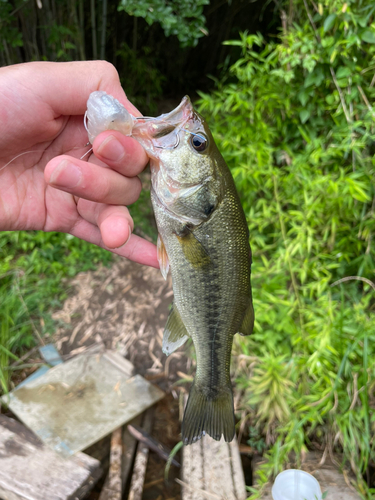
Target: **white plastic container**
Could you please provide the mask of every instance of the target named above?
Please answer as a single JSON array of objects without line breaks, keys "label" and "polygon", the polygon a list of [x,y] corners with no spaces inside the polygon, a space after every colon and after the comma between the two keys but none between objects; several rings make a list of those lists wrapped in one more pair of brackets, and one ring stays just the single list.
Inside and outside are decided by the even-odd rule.
[{"label": "white plastic container", "polygon": [[310,474],[301,470],[295,469],[290,469],[282,472],[276,478],[272,488],[272,494],[273,500],[322,500],[322,492],[318,481]]}]

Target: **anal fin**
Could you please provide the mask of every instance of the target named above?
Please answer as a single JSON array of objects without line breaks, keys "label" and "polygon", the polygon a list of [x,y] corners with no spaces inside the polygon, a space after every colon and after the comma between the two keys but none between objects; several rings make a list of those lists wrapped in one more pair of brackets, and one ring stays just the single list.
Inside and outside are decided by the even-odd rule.
[{"label": "anal fin", "polygon": [[174,304],[172,304],[172,308],[169,314],[165,328],[164,333],[162,346],[162,350],[164,354],[169,355],[175,351],[179,347],[183,345],[189,337],[189,335],[178,311],[178,310]]},{"label": "anal fin", "polygon": [[168,273],[169,269],[169,259],[162,239],[160,235],[161,234],[158,234],[157,245],[157,258],[160,266],[160,270],[163,277],[166,281]]}]

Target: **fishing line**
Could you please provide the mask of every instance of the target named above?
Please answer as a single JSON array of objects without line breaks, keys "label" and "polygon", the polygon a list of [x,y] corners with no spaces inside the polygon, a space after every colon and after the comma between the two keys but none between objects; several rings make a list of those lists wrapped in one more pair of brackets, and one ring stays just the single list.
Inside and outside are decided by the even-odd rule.
[{"label": "fishing line", "polygon": [[[26,154],[33,153],[44,153],[49,149],[47,148],[43,150],[34,150],[23,152],[19,154],[15,157],[13,158],[7,163],[0,168],[0,172],[8,166],[14,161],[20,157]],[[86,147],[90,145],[89,141],[88,143],[87,143],[83,146],[77,146],[71,149],[72,151]],[[92,147],[80,158],[81,159],[83,158],[92,151]]]},{"label": "fishing line", "polygon": [[88,133],[87,120],[87,111],[86,109],[84,116],[83,121],[86,132]]},{"label": "fishing line", "polygon": [[[91,146],[90,149],[79,159],[81,160],[87,155],[94,150],[93,149]],[[87,146],[91,143],[89,143],[85,146]]]},{"label": "fishing line", "polygon": [[44,153],[47,149],[43,150],[45,151],[35,150],[28,151],[21,153],[12,159],[2,167],[0,168],[0,172],[15,160],[21,156],[30,153]]}]

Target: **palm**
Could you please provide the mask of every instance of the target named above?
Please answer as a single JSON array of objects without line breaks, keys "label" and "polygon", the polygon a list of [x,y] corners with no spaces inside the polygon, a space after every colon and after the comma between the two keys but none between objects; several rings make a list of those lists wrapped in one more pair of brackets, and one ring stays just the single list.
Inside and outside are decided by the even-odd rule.
[{"label": "palm", "polygon": [[[0,182],[3,188],[7,187],[3,197],[3,203],[0,207],[0,227],[7,229],[32,229],[69,232],[80,218],[74,196],[49,186],[46,182],[44,176],[44,170],[48,162],[54,157],[65,154],[78,158],[82,157],[89,149],[87,145],[87,134],[83,126],[83,117],[70,117],[62,126],[57,136],[53,139],[33,144],[33,138],[24,137],[23,145],[27,145],[20,150],[16,147],[12,147],[6,156],[0,155],[0,164],[4,165],[0,173]],[[40,137],[52,135],[55,130],[51,130],[49,135],[47,131],[40,132]]]},{"label": "palm", "polygon": [[104,90],[122,101],[130,112],[139,113],[127,99],[121,87],[115,69],[107,63],[98,61],[78,63],[32,63],[0,68],[0,120],[3,126],[0,138],[0,230],[36,230],[68,232],[82,239],[96,244],[136,261],[158,267],[155,245],[131,234],[133,222],[125,205],[133,203],[139,196],[141,185],[137,176],[148,162],[145,153],[137,142],[114,131],[103,132],[94,142],[94,154],[83,156],[89,151],[87,134],[83,124],[83,117],[88,96],[93,90]]}]

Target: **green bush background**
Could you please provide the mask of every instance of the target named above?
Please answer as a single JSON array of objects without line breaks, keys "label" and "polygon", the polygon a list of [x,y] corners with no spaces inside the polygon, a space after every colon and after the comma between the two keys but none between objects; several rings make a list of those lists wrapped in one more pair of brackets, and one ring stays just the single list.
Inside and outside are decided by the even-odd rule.
[{"label": "green bush background", "polygon": [[[200,110],[207,118],[221,150],[230,166],[240,193],[250,229],[253,254],[253,285],[256,316],[255,331],[252,338],[237,339],[237,368],[238,384],[243,390],[242,408],[251,428],[255,428],[270,447],[259,473],[260,486],[282,469],[291,451],[299,453],[314,444],[327,452],[344,451],[343,463],[348,461],[356,475],[358,489],[364,497],[372,497],[363,475],[374,458],[374,384],[375,366],[374,267],[374,137],[375,113],[371,105],[375,96],[374,80],[375,27],[372,23],[375,6],[369,2],[351,2],[327,1],[316,5],[293,1],[293,23],[286,15],[284,29],[279,38],[267,43],[261,35],[242,34],[240,39],[228,43],[242,47],[242,56],[231,68],[227,81],[219,83],[215,92],[201,95]],[[334,285],[336,281],[346,277],[354,278]],[[255,498],[260,492],[253,489]]]},{"label": "green bush background", "polygon": [[[356,487],[363,498],[371,498],[374,491],[369,480],[369,466],[374,464],[375,378],[374,260],[375,200],[374,182],[375,112],[372,106],[375,95],[375,5],[369,0],[338,1],[296,0],[273,4],[274,17],[279,19],[281,26],[277,34],[232,31],[233,40],[226,43],[233,64],[225,63],[215,77],[215,90],[200,94],[199,109],[209,123],[218,144],[231,169],[240,193],[250,230],[253,255],[253,289],[256,318],[254,334],[248,338],[236,338],[233,370],[242,396],[239,415],[250,437],[249,443],[260,451],[265,451],[265,461],[258,473],[258,486],[251,491],[252,498],[260,497],[263,486],[284,467],[293,451],[298,459],[308,447],[335,456],[340,463],[350,465],[356,476]],[[0,378],[5,389],[9,380],[8,362],[33,343],[33,324],[43,317],[45,331],[52,329],[47,312],[65,296],[61,281],[79,271],[109,260],[109,254],[67,235],[32,233],[1,233],[0,299],[2,304],[0,315]],[[180,43],[201,46],[206,2],[201,1],[195,15],[195,24],[183,23]],[[132,88],[136,89],[138,79],[146,78],[153,52],[148,50],[138,58],[137,74],[132,75]],[[151,100],[161,95],[165,77],[153,65],[157,87],[148,86],[147,95]],[[66,38],[74,35],[60,30],[55,41],[66,56],[78,49],[66,45]],[[7,43],[15,49],[22,42],[10,21],[6,24],[8,28]],[[145,194],[133,211],[137,224],[145,220]],[[134,61],[135,53],[128,43],[119,49],[122,56]],[[121,8],[133,15],[134,2],[121,1]],[[148,2],[138,2],[137,16],[146,17],[148,11],[142,9]],[[165,31],[178,29],[173,15]],[[176,13],[189,18],[189,8]],[[161,9],[177,3],[160,2]],[[157,17],[145,20],[150,24],[160,21]]]}]

